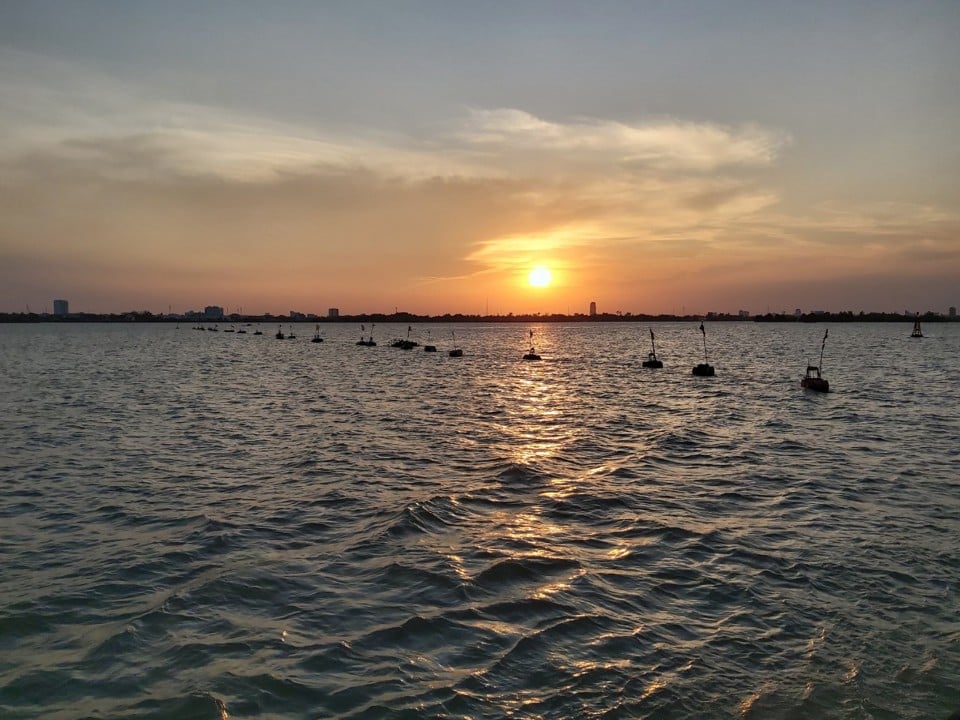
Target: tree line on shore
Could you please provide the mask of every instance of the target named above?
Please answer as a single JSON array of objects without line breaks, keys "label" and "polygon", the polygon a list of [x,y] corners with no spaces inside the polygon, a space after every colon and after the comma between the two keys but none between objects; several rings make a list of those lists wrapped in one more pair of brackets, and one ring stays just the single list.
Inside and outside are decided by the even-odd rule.
[{"label": "tree line on shore", "polygon": [[130,322],[269,323],[273,322],[340,323],[478,323],[595,322],[676,322],[701,320],[731,322],[901,322],[912,321],[918,317],[923,322],[944,322],[958,319],[929,311],[921,315],[861,311],[822,312],[802,314],[769,313],[752,316],[742,316],[738,314],[710,313],[706,315],[638,314],[631,313],[569,314],[540,314],[474,315],[463,314],[419,315],[406,312],[341,315],[337,317],[294,315],[226,315],[221,318],[208,318],[199,313],[187,315],[157,314],[147,311],[131,311],[119,313],[71,313],[64,316],[45,313],[0,313],[0,323],[76,322]]}]

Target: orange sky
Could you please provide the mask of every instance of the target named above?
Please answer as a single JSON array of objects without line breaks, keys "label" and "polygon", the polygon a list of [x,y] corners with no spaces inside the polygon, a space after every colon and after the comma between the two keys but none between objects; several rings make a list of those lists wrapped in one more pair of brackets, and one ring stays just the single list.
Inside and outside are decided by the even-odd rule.
[{"label": "orange sky", "polygon": [[[689,313],[815,309],[944,311],[960,301],[960,201],[955,123],[960,105],[952,83],[960,57],[947,29],[960,23],[958,6],[938,5],[913,24],[913,35],[898,34],[900,5],[884,3],[887,13],[835,13],[826,4],[806,14],[756,12],[735,2],[711,19],[650,6],[608,7],[587,19],[562,7],[541,18],[534,3],[482,11],[438,4],[428,20],[383,7],[390,20],[374,30],[360,11],[326,7],[253,11],[200,5],[191,21],[154,9],[137,13],[95,4],[51,14],[30,4],[0,13],[0,311],[43,310],[63,296],[75,311],[188,310],[214,304],[253,313],[299,311],[466,313],[586,312],[591,301],[606,312]],[[526,276],[537,263],[551,268],[551,286],[532,289]]]}]

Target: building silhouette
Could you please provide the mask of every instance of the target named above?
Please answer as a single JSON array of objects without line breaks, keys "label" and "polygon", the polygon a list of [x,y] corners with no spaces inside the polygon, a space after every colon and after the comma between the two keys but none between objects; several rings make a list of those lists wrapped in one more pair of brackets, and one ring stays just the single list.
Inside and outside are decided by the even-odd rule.
[{"label": "building silhouette", "polygon": [[339,316],[339,308],[338,308],[333,307],[328,309],[328,313],[327,317],[330,318],[338,318]]},{"label": "building silhouette", "polygon": [[67,300],[63,299],[55,299],[53,302],[53,315],[60,317],[64,317],[69,314],[69,304]]},{"label": "building silhouette", "polygon": [[593,317],[597,315],[597,309],[596,302],[591,302],[589,308],[589,314],[592,318]]}]

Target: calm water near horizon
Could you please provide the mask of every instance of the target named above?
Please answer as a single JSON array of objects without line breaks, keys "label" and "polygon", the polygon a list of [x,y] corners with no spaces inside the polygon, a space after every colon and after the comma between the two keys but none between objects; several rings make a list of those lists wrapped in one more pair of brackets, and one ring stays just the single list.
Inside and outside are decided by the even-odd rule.
[{"label": "calm water near horizon", "polygon": [[[692,378],[690,367],[703,360],[702,337],[695,323],[417,325],[411,337],[438,345],[437,354],[390,348],[407,326],[375,326],[376,348],[357,347],[360,327],[321,323],[325,343],[309,343],[314,324],[297,324],[298,340],[274,340],[275,325],[263,324],[264,335],[193,331],[189,324],[0,324],[0,718],[211,718],[864,718],[944,718],[960,709],[960,323],[925,324],[923,339],[910,340],[911,324],[706,323],[707,343],[716,378]],[[816,364],[825,328],[824,372],[833,392],[818,395],[798,387],[808,360]],[[664,370],[643,370],[652,326]],[[542,363],[522,363],[531,326]],[[466,356],[450,359],[451,329]]]}]

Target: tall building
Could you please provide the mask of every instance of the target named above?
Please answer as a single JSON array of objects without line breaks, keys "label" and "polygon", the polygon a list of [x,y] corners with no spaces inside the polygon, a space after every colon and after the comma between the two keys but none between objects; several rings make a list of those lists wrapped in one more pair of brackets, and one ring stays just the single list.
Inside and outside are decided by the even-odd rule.
[{"label": "tall building", "polygon": [[334,307],[335,308],[329,308],[328,311],[328,318],[338,318],[339,316],[339,309]]},{"label": "tall building", "polygon": [[214,320],[218,321],[223,319],[224,315],[224,311],[223,307],[217,306],[206,306],[203,315],[205,320]]},{"label": "tall building", "polygon": [[597,311],[596,302],[591,302],[589,308],[589,315],[592,317],[597,315]]},{"label": "tall building", "polygon": [[954,305],[949,308],[948,314],[950,319],[956,319],[957,315],[957,309]]},{"label": "tall building", "polygon": [[63,299],[55,299],[53,302],[53,314],[59,317],[63,317],[69,314],[69,304],[67,300]]}]

